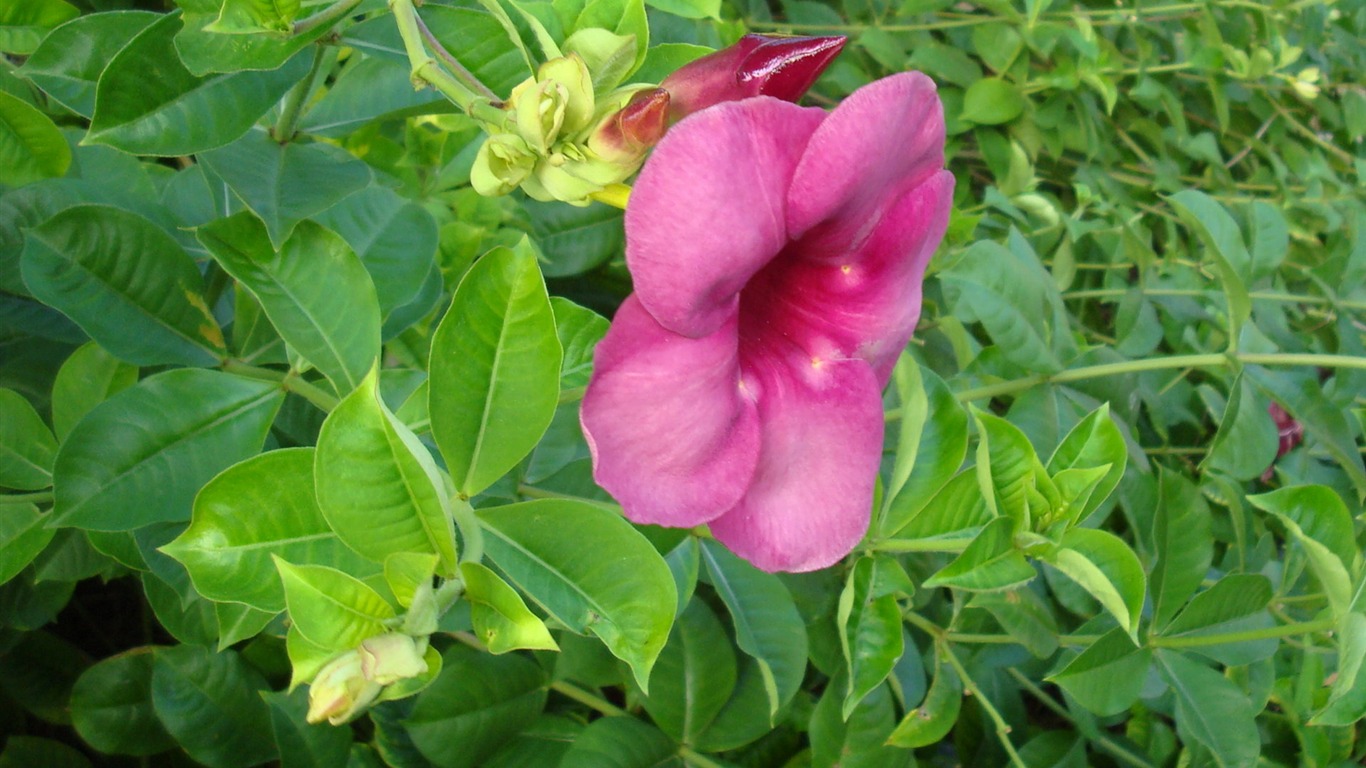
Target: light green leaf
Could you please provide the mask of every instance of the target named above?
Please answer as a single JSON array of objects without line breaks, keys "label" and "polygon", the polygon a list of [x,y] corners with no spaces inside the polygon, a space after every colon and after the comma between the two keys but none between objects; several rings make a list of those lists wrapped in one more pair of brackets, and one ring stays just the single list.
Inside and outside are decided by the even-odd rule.
[{"label": "light green leaf", "polygon": [[[1267,609],[1273,597],[1272,585],[1267,578],[1259,574],[1231,574],[1221,579],[1208,589],[1196,595],[1185,607],[1161,632],[1161,637],[1171,639],[1173,647],[1191,639],[1266,629],[1275,624]],[[1247,664],[1273,655],[1279,644],[1275,637],[1210,645],[1202,644],[1191,646],[1190,650],[1208,656],[1231,666]]]},{"label": "light green leaf", "polygon": [[218,639],[217,650],[221,652],[244,640],[254,638],[269,626],[279,614],[258,610],[242,603],[229,603],[217,602],[213,605],[218,627]]},{"label": "light green leaf", "polygon": [[953,560],[924,582],[925,587],[949,587],[976,591],[1004,590],[1028,582],[1036,576],[1035,570],[1026,560],[1022,552],[1015,547],[1014,536],[1017,526],[1016,521],[1007,517],[998,517],[985,525],[967,547]]},{"label": "light green leaf", "polygon": [[848,685],[841,709],[842,719],[847,720],[864,699],[883,683],[903,653],[902,616],[897,593],[906,594],[914,590],[910,580],[895,560],[886,556],[860,558],[855,564],[840,596],[836,617],[847,674]]},{"label": "light green leaf", "polygon": [[26,102],[0,90],[0,184],[17,187],[43,179],[64,176],[71,161],[71,150],[60,131],[48,116]]},{"label": "light green leaf", "polygon": [[[595,634],[619,658],[631,665],[638,685],[647,690],[650,670],[667,640],[676,610],[676,593],[670,570],[653,546],[617,514],[588,503],[560,500],[539,500],[476,511],[487,532],[485,544],[488,557],[518,588],[570,631]],[[604,562],[613,563],[610,569],[601,567]]]},{"label": "light green leaf", "polygon": [[1203,243],[1214,262],[1229,308],[1229,351],[1236,352],[1242,326],[1251,316],[1251,304],[1246,287],[1250,270],[1250,258],[1235,220],[1221,205],[1204,193],[1196,190],[1183,190],[1167,199],[1181,218],[1196,234]]},{"label": "light green leaf", "polygon": [[1042,659],[1049,658],[1057,651],[1059,644],[1059,628],[1049,605],[1035,590],[1027,586],[1002,592],[985,592],[974,594],[968,606],[987,610],[1014,640],[1022,645],[1033,655]]},{"label": "light green leaf", "polygon": [[556,330],[563,352],[560,380],[560,388],[565,389],[586,386],[591,375],[593,363],[593,354],[597,344],[605,335],[610,324],[603,316],[561,297],[555,296],[550,298],[556,326]]},{"label": "light green leaf", "polygon": [[274,249],[280,249],[300,222],[325,211],[371,183],[372,174],[368,166],[345,150],[326,143],[277,142],[263,130],[254,130],[228,145],[202,154],[200,160],[229,187],[264,224]]},{"label": "light green leaf", "polygon": [[193,497],[202,485],[223,469],[258,453],[285,394],[276,385],[208,370],[182,369],[157,374],[99,404],[73,429],[59,451],[54,470],[55,491],[54,523],[96,530],[133,530],[156,522],[189,520]]},{"label": "light green leaf", "polygon": [[996,517],[985,501],[974,469],[968,469],[958,474],[927,502],[920,505],[921,510],[897,532],[897,539],[920,541],[924,551],[943,551],[960,552],[977,534],[980,529]]},{"label": "light green leaf", "polygon": [[313,478],[314,448],[295,448],[266,452],[228,468],[203,487],[195,498],[191,525],[162,551],[184,564],[198,592],[215,601],[243,603],[264,612],[277,613],[285,609],[285,597],[272,557],[279,557],[293,564],[334,566],[354,575],[370,575],[376,567],[354,554],[328,526],[315,499]]},{"label": "light green leaf", "polygon": [[23,280],[36,297],[66,314],[114,356],[137,365],[180,364],[194,366],[215,364],[227,355],[223,335],[202,294],[202,276],[190,257],[170,235],[147,219],[116,207],[83,204],[65,209],[28,233],[22,259]]},{"label": "light green leaf", "polygon": [[544,623],[529,610],[518,593],[490,569],[477,562],[461,563],[460,571],[465,585],[465,597],[471,604],[471,615],[475,633],[494,655],[518,649],[547,650],[560,650]]},{"label": "light green leaf", "polygon": [[657,725],[674,739],[685,744],[695,744],[698,737],[715,719],[734,692],[737,676],[737,664],[732,644],[720,621],[703,600],[692,600],[675,622],[671,636],[650,675],[650,695],[643,697],[643,706]]},{"label": "light green leaf", "polygon": [[1031,491],[1040,491],[1055,509],[1060,499],[1026,435],[1020,429],[1004,419],[973,408],[973,418],[978,423],[979,443],[977,450],[977,475],[984,498],[991,509],[1000,515],[1010,517],[1023,529],[1032,529],[1041,512],[1048,513],[1050,508],[1039,509],[1037,503],[1031,499]]},{"label": "light green leaf", "polygon": [[113,11],[82,16],[62,25],[48,34],[18,72],[63,105],[85,118],[90,118],[94,112],[97,82],[108,61],[136,35],[158,18],[158,14],[142,11]]},{"label": "light green leaf", "polygon": [[529,252],[498,248],[485,255],[466,273],[432,341],[430,407],[433,434],[451,472],[457,490],[468,496],[476,495],[508,471],[531,451],[549,426],[557,406],[562,353],[555,332],[553,312],[534,256]]},{"label": "light green leaf", "polygon": [[299,15],[301,8],[301,0],[223,0],[220,15],[206,30],[226,34],[249,34],[265,31],[287,33],[292,30],[292,23]]},{"label": "light green leaf", "polygon": [[386,621],[395,617],[394,608],[378,593],[363,582],[339,570],[320,565],[293,565],[275,556],[274,560],[281,580],[293,630],[317,647],[340,651],[356,648],[367,639],[387,632]]},{"label": "light green leaf", "polygon": [[53,423],[57,437],[62,441],[88,412],[111,396],[135,384],[138,379],[138,368],[118,360],[94,342],[88,342],[70,355],[59,370],[53,384],[52,401]]},{"label": "light green leaf", "polygon": [[57,533],[54,529],[46,527],[47,515],[39,513],[38,508],[32,504],[0,506],[0,586],[14,578],[40,554]]},{"label": "light green leaf", "polygon": [[453,575],[456,564],[455,537],[450,505],[466,503],[447,497],[445,483],[428,449],[383,404],[376,387],[377,375],[373,373],[329,414],[320,431],[314,473],[318,503],[330,526],[348,546],[378,563],[397,551],[437,554],[443,575]]},{"label": "light green leaf", "polygon": [[878,522],[883,535],[895,535],[926,508],[962,465],[967,450],[968,434],[966,413],[941,378],[932,371],[923,368],[907,355],[896,364],[895,379],[901,403],[901,424],[892,478],[885,491],[886,511]]},{"label": "light green leaf", "polygon": [[1068,469],[1109,467],[1080,509],[1072,510],[1070,517],[1073,522],[1082,522],[1109,497],[1123,476],[1127,461],[1127,449],[1123,436],[1110,414],[1109,404],[1106,403],[1086,416],[1064,437],[1047,463],[1047,472],[1054,476]]},{"label": "light green leaf", "polygon": [[1268,399],[1247,380],[1241,371],[1229,388],[1229,395],[1216,433],[1205,458],[1200,465],[1201,470],[1212,469],[1239,480],[1250,480],[1261,475],[1276,458],[1278,442],[1276,425],[1268,412]]},{"label": "light green leaf", "polygon": [[923,701],[916,708],[909,711],[886,740],[889,745],[906,748],[916,748],[938,743],[944,739],[957,721],[963,700],[963,682],[950,663],[941,659],[936,669],[936,674]]},{"label": "light green leaf", "polygon": [[82,739],[102,753],[141,756],[154,754],[173,748],[175,742],[158,720],[153,707],[151,686],[154,656],[151,648],[143,647],[104,659],[82,672],[71,692],[71,707],[72,724]]},{"label": "light green leaf", "polygon": [[275,759],[278,753],[273,742],[262,737],[270,728],[267,708],[257,692],[268,687],[264,678],[232,651],[216,653],[204,647],[184,645],[156,650],[151,683],[153,704],[158,718],[177,743],[195,760],[211,768],[244,768]]},{"label": "light green leaf", "polygon": [[796,693],[805,674],[808,650],[807,631],[790,593],[780,580],[772,574],[761,571],[737,557],[713,540],[702,541],[702,558],[709,580],[731,615],[738,647],[757,662],[768,700],[770,721]]},{"label": "light green leaf", "polygon": [[1366,676],[1361,675],[1363,662],[1366,658],[1366,615],[1353,611],[1344,616],[1338,636],[1338,659],[1337,668],[1328,702],[1310,719],[1310,725],[1351,726],[1366,714]]},{"label": "light green leaf", "polygon": [[1154,513],[1153,536],[1156,557],[1151,574],[1151,591],[1153,606],[1153,628],[1161,630],[1172,618],[1205,578],[1213,557],[1213,541],[1210,510],[1199,490],[1191,481],[1176,472],[1159,469],[1159,502]]},{"label": "light green leaf", "polygon": [[52,486],[52,469],[58,445],[52,433],[29,401],[22,395],[12,390],[0,388],[0,433],[6,436],[0,444],[0,486],[18,490],[38,490]]},{"label": "light green leaf", "polygon": [[1129,708],[1139,697],[1152,656],[1152,649],[1138,647],[1122,628],[1117,628],[1102,636],[1047,679],[1057,684],[1089,711],[1103,717],[1119,714]]},{"label": "light green leaf", "polygon": [[961,119],[983,125],[995,125],[1010,122],[1021,114],[1027,104],[1027,99],[1016,86],[1000,78],[984,78],[972,84],[968,89],[964,97]]},{"label": "light green leaf", "polygon": [[0,4],[0,51],[11,54],[26,55],[32,53],[51,29],[79,15],[80,11],[74,6],[62,0],[9,0]]},{"label": "light green leaf", "polygon": [[694,19],[711,19],[720,20],[720,0],[646,0],[650,7],[678,17]]},{"label": "light green leaf", "polygon": [[[173,40],[181,25],[179,13],[166,14],[136,36],[112,58],[98,81],[93,119],[86,142],[105,144],[132,154],[167,156],[187,155],[222,146],[240,137],[288,91],[310,69],[309,55],[301,53],[271,72],[243,72],[203,77],[192,74],[179,59]],[[149,79],[148,71],[158,74]]]},{"label": "light green leaf", "polygon": [[198,237],[222,267],[253,293],[286,343],[324,373],[343,394],[353,391],[377,361],[380,345],[380,318],[374,286],[362,263],[339,236],[311,222],[301,223],[279,251],[273,247],[261,222],[246,211],[199,228]]},{"label": "light green leaf", "polygon": [[1255,720],[1256,713],[1244,692],[1224,676],[1178,653],[1159,651],[1157,655],[1157,667],[1175,695],[1177,729],[1183,739],[1195,741],[1209,749],[1220,768],[1252,768],[1257,765],[1260,752],[1260,739]]},{"label": "light green leaf", "polygon": [[1094,529],[1075,528],[1064,534],[1060,548],[1046,557],[1046,561],[1065,574],[1097,599],[1131,637],[1136,633],[1139,614],[1144,600],[1146,581],[1142,566],[1132,549],[1114,534]]}]

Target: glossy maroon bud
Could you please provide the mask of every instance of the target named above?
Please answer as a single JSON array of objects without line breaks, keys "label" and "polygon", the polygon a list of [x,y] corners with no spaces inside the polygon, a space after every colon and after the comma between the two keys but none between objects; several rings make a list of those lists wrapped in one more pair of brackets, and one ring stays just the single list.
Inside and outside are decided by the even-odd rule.
[{"label": "glossy maroon bud", "polygon": [[603,120],[589,139],[589,147],[604,159],[637,161],[662,138],[667,127],[671,95],[661,87],[639,91],[633,95],[624,107]]},{"label": "glossy maroon bud", "polygon": [[1277,458],[1281,457],[1302,443],[1304,430],[1302,425],[1285,411],[1279,404],[1273,402],[1269,405],[1268,410],[1276,425],[1278,433],[1278,447]]},{"label": "glossy maroon bud", "polygon": [[731,46],[693,61],[671,74],[660,84],[671,96],[669,115],[673,121],[717,103],[764,95],[792,102],[800,98],[842,49],[846,41],[844,37],[780,37],[748,34]]}]

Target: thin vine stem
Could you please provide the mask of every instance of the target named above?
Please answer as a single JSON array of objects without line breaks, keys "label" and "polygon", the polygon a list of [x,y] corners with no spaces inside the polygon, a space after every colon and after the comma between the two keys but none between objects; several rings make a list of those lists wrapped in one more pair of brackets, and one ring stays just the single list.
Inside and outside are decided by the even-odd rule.
[{"label": "thin vine stem", "polygon": [[1154,768],[1153,764],[1140,755],[1134,754],[1099,729],[1088,723],[1079,723],[1066,708],[1059,704],[1031,680],[1013,667],[1007,667],[1006,671],[1018,684],[1046,708],[1071,723],[1089,740],[1119,760],[1135,768]]},{"label": "thin vine stem", "polygon": [[348,14],[360,4],[361,0],[340,0],[331,6],[318,13],[293,23],[291,31],[294,36],[305,34],[323,26],[330,26]]},{"label": "thin vine stem", "polygon": [[0,505],[23,504],[42,504],[54,501],[54,495],[52,491],[42,491],[40,492],[0,495]]},{"label": "thin vine stem", "polygon": [[310,69],[304,78],[294,85],[287,94],[281,107],[280,113],[275,125],[271,130],[271,136],[277,142],[283,144],[292,140],[297,131],[297,122],[303,111],[303,105],[307,100],[319,72],[326,53],[324,47],[315,45]]},{"label": "thin vine stem", "polygon": [[[463,109],[468,112],[480,95],[490,90],[462,68],[458,73],[444,68],[428,51],[424,43],[422,28],[413,0],[388,0],[410,63],[412,77],[415,82],[428,84]],[[462,80],[464,76],[470,77],[469,83]]]},{"label": "thin vine stem", "polygon": [[945,642],[938,645],[938,650],[958,674],[966,689],[976,698],[981,709],[994,724],[996,736],[1010,758],[1012,765],[1018,768],[1028,768],[1010,740],[1011,727],[1004,719],[1000,713],[985,695],[953,651],[949,644]]}]

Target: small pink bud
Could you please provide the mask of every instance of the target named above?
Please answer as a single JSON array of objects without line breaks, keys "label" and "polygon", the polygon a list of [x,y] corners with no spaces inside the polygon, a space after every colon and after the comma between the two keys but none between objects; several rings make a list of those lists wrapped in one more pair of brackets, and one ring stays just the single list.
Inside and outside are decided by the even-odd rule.
[{"label": "small pink bud", "polygon": [[779,37],[748,34],[731,46],[693,61],[671,74],[661,85],[670,94],[670,118],[675,121],[691,113],[721,102],[765,95],[793,102],[800,98],[842,49],[846,41],[844,37]]},{"label": "small pink bud", "polygon": [[598,127],[589,140],[589,148],[604,160],[637,163],[641,157],[661,139],[667,127],[670,101],[670,94],[661,87],[637,92],[623,108],[608,116]]}]

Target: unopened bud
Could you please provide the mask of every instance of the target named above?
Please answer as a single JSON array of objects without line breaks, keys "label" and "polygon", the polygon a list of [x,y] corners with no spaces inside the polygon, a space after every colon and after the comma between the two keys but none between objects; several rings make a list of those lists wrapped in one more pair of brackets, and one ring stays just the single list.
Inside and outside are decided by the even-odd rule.
[{"label": "unopened bud", "polygon": [[675,121],[691,113],[722,102],[764,95],[794,102],[802,96],[843,48],[845,37],[779,37],[750,34],[744,36],[732,46],[689,63],[666,78],[661,85],[671,95],[670,118]]},{"label": "unopened bud", "polygon": [[489,137],[480,148],[470,171],[471,186],[479,193],[486,196],[497,196],[509,193],[524,181],[531,173],[537,162],[537,156],[522,138],[511,134],[498,134]]},{"label": "unopened bud", "polygon": [[358,650],[351,650],[333,659],[321,669],[310,685],[309,706],[306,716],[307,723],[316,724],[325,720],[334,725],[339,725],[352,719],[377,698],[382,688],[380,684],[367,680],[362,668],[362,658]]},{"label": "unopened bud", "polygon": [[601,158],[610,162],[638,164],[644,156],[663,136],[668,124],[670,94],[661,87],[637,92],[623,108],[605,118],[589,138],[588,147]]},{"label": "unopened bud", "polygon": [[359,651],[361,670],[365,679],[382,686],[391,684],[399,680],[418,676],[427,672],[428,667],[418,643],[412,636],[400,633],[390,633],[372,637],[362,642]]}]

